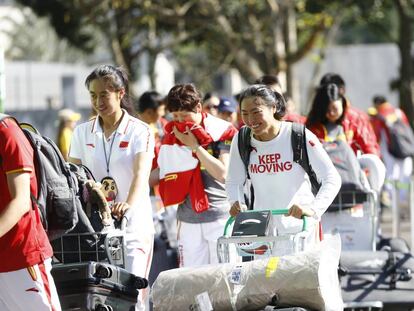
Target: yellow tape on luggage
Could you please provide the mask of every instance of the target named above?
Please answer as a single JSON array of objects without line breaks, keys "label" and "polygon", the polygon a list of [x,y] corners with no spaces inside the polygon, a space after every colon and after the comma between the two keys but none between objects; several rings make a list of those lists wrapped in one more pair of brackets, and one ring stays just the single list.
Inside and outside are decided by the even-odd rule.
[{"label": "yellow tape on luggage", "polygon": [[277,269],[279,261],[279,257],[274,257],[270,258],[266,267],[265,277],[267,278],[271,277],[271,276]]}]

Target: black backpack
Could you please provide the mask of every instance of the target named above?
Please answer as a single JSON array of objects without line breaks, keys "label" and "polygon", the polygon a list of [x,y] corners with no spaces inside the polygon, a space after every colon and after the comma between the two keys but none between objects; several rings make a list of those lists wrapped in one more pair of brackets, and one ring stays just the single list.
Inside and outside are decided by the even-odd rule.
[{"label": "black backpack", "polygon": [[[309,176],[312,188],[312,192],[315,196],[320,188],[320,184],[317,179],[316,175],[309,162],[306,144],[305,126],[302,124],[293,122],[292,125],[291,144],[293,152],[293,161],[299,164]],[[251,128],[244,126],[239,130],[238,137],[238,147],[240,156],[244,164],[247,174],[248,180],[246,181],[250,184],[250,177],[248,170],[251,149]],[[246,203],[250,210],[253,208],[254,198],[254,190],[251,184],[250,185],[250,197],[246,199]]]},{"label": "black backpack", "polygon": [[414,156],[414,134],[412,128],[408,124],[404,123],[399,115],[398,116],[399,109],[396,109],[396,119],[392,121],[388,119],[381,116],[377,116],[382,120],[383,120],[389,132],[389,139],[388,150],[390,154],[399,159],[405,159],[403,158]]},{"label": "black backpack", "polygon": [[77,177],[71,170],[69,165],[64,159],[55,143],[50,138],[43,136],[32,126],[26,123],[19,123],[13,118],[4,114],[0,114],[0,120],[9,117],[15,120],[19,125],[33,148],[34,154],[34,162],[35,170],[38,186],[38,194],[31,194],[32,204],[38,207],[42,223],[50,241],[58,238],[77,227],[79,232],[94,232],[83,210],[81,202],[79,198],[79,185]]}]

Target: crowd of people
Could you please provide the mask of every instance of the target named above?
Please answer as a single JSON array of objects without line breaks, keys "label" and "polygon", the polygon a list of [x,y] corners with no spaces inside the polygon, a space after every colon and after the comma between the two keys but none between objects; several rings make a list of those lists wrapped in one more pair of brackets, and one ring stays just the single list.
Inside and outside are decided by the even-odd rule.
[{"label": "crowd of people", "polygon": [[[310,246],[320,240],[319,221],[340,190],[342,180],[323,146],[325,142],[340,140],[346,142],[360,159],[381,158],[385,164],[387,179],[405,181],[412,175],[412,157],[397,158],[388,151],[390,140],[387,122],[391,115],[408,125],[407,118],[401,110],[395,108],[382,96],[374,97],[375,111],[371,110],[370,115],[352,106],[345,94],[345,83],[340,75],[331,73],[323,76],[316,90],[308,116],[298,115],[292,100],[284,94],[277,76],[267,75],[259,78],[234,98],[222,97],[210,92],[203,97],[194,84],[179,84],[174,86],[165,97],[155,91],[144,92],[135,103],[130,97],[128,75],[122,68],[102,64],[87,76],[85,84],[90,96],[93,118],[74,127],[81,115],[69,110],[61,111],[57,143],[65,159],[70,162],[87,166],[98,181],[111,180],[117,190],[111,196],[111,210],[114,218],[121,218],[127,210],[133,211],[127,226],[126,269],[136,275],[148,278],[153,253],[154,229],[152,214],[151,196],[160,196],[165,207],[173,206],[177,208],[177,241],[180,267],[192,267],[218,263],[216,251],[217,240],[222,234],[225,223],[230,215],[235,216],[246,207],[245,197],[246,179],[250,180],[255,196],[249,207],[255,209],[288,208],[290,217],[284,217],[276,224],[281,230],[299,226],[299,219],[306,214],[315,233],[309,241]],[[52,250],[40,221],[37,209],[32,209],[31,193],[38,193],[32,150],[19,127],[13,119],[5,117],[0,121],[0,187],[0,221],[0,310],[60,310],[59,300],[50,274]],[[306,124],[305,145],[309,161],[320,187],[314,193],[310,178],[301,165],[293,161],[293,151],[291,145],[292,121]],[[242,125],[250,129],[249,163],[247,171],[240,155],[238,133]],[[390,190],[387,182],[383,189],[372,181],[386,206]],[[139,296],[136,310],[144,310],[148,294],[144,289]]]}]

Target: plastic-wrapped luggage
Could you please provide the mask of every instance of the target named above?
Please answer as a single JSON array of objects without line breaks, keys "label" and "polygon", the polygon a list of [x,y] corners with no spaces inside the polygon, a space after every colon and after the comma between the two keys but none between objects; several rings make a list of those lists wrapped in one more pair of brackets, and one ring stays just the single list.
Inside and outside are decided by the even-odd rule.
[{"label": "plastic-wrapped luggage", "polygon": [[299,306],[315,310],[342,311],[342,302],[337,273],[337,269],[340,253],[340,239],[338,235],[320,243],[319,247],[308,251],[286,256],[269,258],[234,264],[230,263],[206,266],[195,268],[182,268],[162,272],[155,282],[152,288],[152,300],[155,311],[194,310],[197,306],[204,305],[215,311],[234,310],[244,311],[253,310],[261,310],[275,300],[279,306]]},{"label": "plastic-wrapped luggage", "polygon": [[148,286],[148,280],[138,277],[121,268],[112,265],[93,262],[59,265],[53,266],[52,273],[60,299],[62,310],[77,310],[81,311],[85,310],[107,310],[116,311],[135,310],[139,290]]}]

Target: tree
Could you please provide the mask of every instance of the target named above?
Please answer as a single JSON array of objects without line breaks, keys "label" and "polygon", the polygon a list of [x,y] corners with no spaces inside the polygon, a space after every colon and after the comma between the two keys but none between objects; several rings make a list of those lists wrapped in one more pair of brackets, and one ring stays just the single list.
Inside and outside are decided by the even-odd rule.
[{"label": "tree", "polygon": [[87,53],[78,49],[63,39],[59,39],[46,18],[39,18],[33,14],[31,10],[21,9],[22,19],[18,21],[14,19],[6,17],[7,21],[12,25],[5,33],[10,39],[10,44],[6,50],[5,55],[7,59],[16,60],[51,61],[75,62],[81,59],[87,60]]},{"label": "tree", "polygon": [[401,61],[400,68],[400,77],[395,81],[391,81],[391,88],[395,88],[399,90],[399,103],[401,107],[407,115],[413,128],[414,126],[414,109],[412,85],[413,74],[414,76],[411,52],[411,48],[413,37],[413,2],[409,0],[367,0],[354,7],[350,14],[344,22],[338,40],[339,43],[375,43],[390,42],[395,43],[398,47]]},{"label": "tree", "polygon": [[[184,43],[194,44],[205,49],[209,57],[216,59],[225,66],[236,68],[248,82],[265,73],[274,73],[284,71],[310,51],[319,35],[329,25],[326,14],[318,12],[312,19],[303,9],[298,8],[304,1],[273,0],[261,1],[242,0],[238,1],[198,0],[149,0],[141,1],[97,0],[71,1],[57,0],[53,1],[31,0],[17,0],[23,4],[29,6],[39,15],[48,16],[58,35],[65,38],[73,44],[85,50],[91,50],[95,31],[103,32],[116,63],[125,66],[136,78],[137,59],[142,52],[147,51],[153,59],[159,52]],[[283,31],[284,25],[292,25],[292,14],[296,11],[306,16],[305,27],[300,28],[300,39],[298,44],[285,40]]]},{"label": "tree", "polygon": [[[150,60],[154,62],[157,54],[171,45],[171,41],[158,29],[153,16],[145,10],[149,1],[92,0],[76,1],[55,0],[51,1],[33,0],[16,0],[22,4],[30,7],[40,16],[47,16],[59,36],[85,52],[93,51],[97,43],[97,38],[104,40],[105,46],[110,52],[115,63],[124,67],[130,72],[133,81],[137,78],[137,69],[139,65],[139,58],[144,52],[148,52]],[[185,39],[185,34],[174,38],[174,44],[178,44],[181,40]],[[151,79],[154,84],[155,78],[152,71]]]},{"label": "tree", "polygon": [[[288,92],[292,91],[291,81],[292,77],[290,67],[305,56],[316,46],[321,47],[321,58],[326,45],[333,41],[337,30],[342,34],[346,34],[340,24],[351,25],[373,24],[384,34],[388,25],[375,24],[390,6],[400,4],[401,27],[406,30],[411,24],[411,7],[406,0],[341,0],[335,1],[313,0],[265,0],[261,1],[247,0],[123,0],[76,0],[72,1],[56,0],[17,0],[23,4],[29,6],[39,15],[48,16],[58,35],[66,39],[72,44],[86,51],[91,51],[96,43],[97,33],[103,39],[115,63],[122,65],[131,73],[133,80],[137,78],[138,59],[145,51],[153,64],[158,53],[165,51],[174,51],[179,58],[177,63],[188,66],[200,79],[204,77],[200,72],[213,73],[217,70],[237,69],[246,81],[251,82],[264,73],[273,74],[286,71]],[[405,82],[401,84],[405,102],[410,106],[407,84],[410,66],[402,65],[402,76]],[[407,58],[408,44],[402,40],[408,33],[401,30],[399,36],[401,53]],[[155,82],[155,73],[151,70],[151,81]],[[383,36],[392,38],[395,32]],[[196,66],[188,62],[197,61]],[[359,35],[362,41],[367,39]],[[191,51],[197,51],[190,57]]]},{"label": "tree", "polygon": [[397,45],[398,43],[401,58],[400,71],[400,81],[399,85],[400,97],[400,105],[407,115],[412,127],[414,127],[414,110],[413,101],[412,82],[413,74],[411,50],[411,46],[413,38],[413,4],[405,0],[393,0],[394,4],[397,9],[399,18],[399,35]]}]

